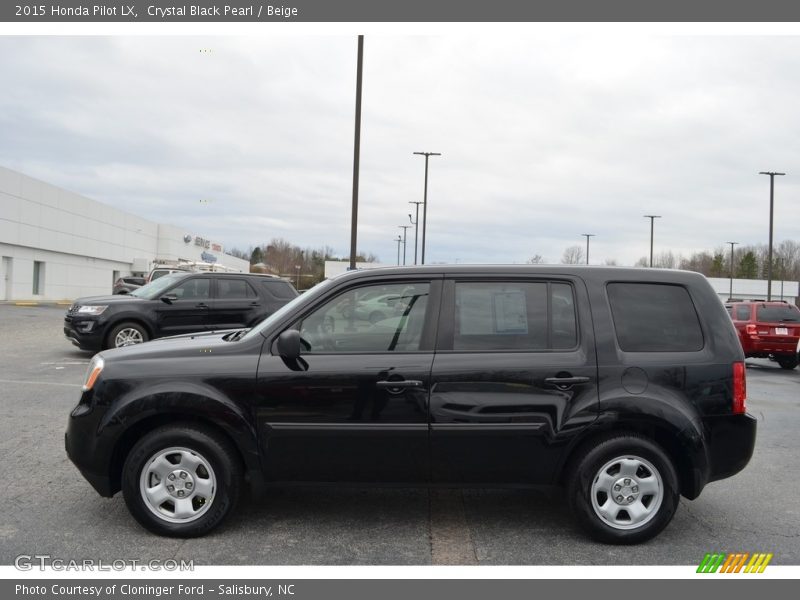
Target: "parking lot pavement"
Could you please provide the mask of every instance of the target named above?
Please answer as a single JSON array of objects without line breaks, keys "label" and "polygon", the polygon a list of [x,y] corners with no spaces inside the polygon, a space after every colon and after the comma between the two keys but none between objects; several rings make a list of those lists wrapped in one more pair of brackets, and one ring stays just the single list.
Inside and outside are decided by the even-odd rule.
[{"label": "parking lot pavement", "polygon": [[707,551],[774,552],[773,564],[800,564],[800,435],[800,370],[784,371],[766,360],[748,361],[748,410],[759,418],[756,452],[747,469],[733,478],[710,484],[696,501],[683,500],[671,525],[655,539],[637,547],[616,547],[591,543],[577,530],[558,491],[516,490],[470,490],[293,488],[270,491],[265,498],[245,500],[221,529],[198,541],[157,538],[140,528],[129,515],[121,497],[101,499],[67,459],[62,441],[67,415],[76,402],[89,355],[72,347],[60,333],[64,307],[0,305],[0,491],[0,564],[11,564],[19,554],[49,554],[52,558],[110,560],[194,559],[196,565],[214,564],[387,565],[468,564],[514,565],[573,564],[697,565]]}]

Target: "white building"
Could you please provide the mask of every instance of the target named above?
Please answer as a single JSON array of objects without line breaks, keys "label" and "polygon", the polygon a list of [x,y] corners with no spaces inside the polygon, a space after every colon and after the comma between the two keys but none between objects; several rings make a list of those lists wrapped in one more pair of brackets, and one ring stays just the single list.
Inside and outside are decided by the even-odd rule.
[{"label": "white building", "polygon": [[[743,279],[732,279],[732,296],[730,296],[731,286],[731,278],[708,278],[710,283],[722,300],[727,301],[731,297],[735,300],[766,301],[767,297],[767,280]],[[792,304],[797,304],[800,284],[794,281],[772,280],[771,297],[772,301],[782,300]]]},{"label": "white building", "polygon": [[174,226],[156,223],[0,166],[0,300],[32,300],[55,301],[69,300],[83,296],[110,294],[114,281],[121,276],[147,273],[154,264],[182,260],[194,262],[214,262],[236,271],[249,272],[249,262],[224,254],[222,245],[207,238]]}]

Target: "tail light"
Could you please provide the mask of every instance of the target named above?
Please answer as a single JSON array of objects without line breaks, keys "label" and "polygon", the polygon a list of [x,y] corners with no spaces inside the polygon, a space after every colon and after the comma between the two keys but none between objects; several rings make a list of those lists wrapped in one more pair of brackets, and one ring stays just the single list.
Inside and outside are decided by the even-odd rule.
[{"label": "tail light", "polygon": [[733,414],[744,414],[746,411],[746,379],[745,366],[744,362],[735,362],[733,365],[733,397],[732,410]]},{"label": "tail light", "polygon": [[746,334],[752,336],[756,336],[757,334],[757,327],[756,325],[751,323],[752,324],[747,324],[745,327]]}]

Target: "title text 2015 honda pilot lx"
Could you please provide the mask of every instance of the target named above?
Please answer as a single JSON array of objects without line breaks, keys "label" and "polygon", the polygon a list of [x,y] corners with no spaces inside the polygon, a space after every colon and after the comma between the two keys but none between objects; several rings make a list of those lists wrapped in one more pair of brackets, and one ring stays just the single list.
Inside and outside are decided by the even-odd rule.
[{"label": "title text 2015 honda pilot lx", "polygon": [[[737,474],[752,457],[757,422],[745,412],[745,359],[733,325],[717,295],[701,275],[688,272],[559,266],[427,266],[351,272],[318,285],[252,329],[189,335],[100,353],[90,364],[80,401],[70,414],[65,443],[69,456],[99,493],[108,497],[121,490],[131,513],[142,525],[159,534],[197,537],[217,526],[231,510],[246,483],[253,490],[289,483],[370,483],[485,486],[553,484],[563,486],[578,523],[597,540],[631,544],[653,537],[671,521],[681,495],[694,500],[707,483]],[[359,320],[352,309],[363,299],[382,294],[397,297],[382,319]]]}]

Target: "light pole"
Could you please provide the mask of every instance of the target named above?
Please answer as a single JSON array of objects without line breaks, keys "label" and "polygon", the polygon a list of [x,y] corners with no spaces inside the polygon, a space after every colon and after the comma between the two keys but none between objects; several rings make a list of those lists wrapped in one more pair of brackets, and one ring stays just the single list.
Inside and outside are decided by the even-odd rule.
[{"label": "light pole", "polygon": [[412,154],[425,156],[425,169],[423,211],[423,227],[422,236],[421,259],[420,261],[423,266],[425,263],[426,235],[427,196],[428,172],[428,161],[430,156],[441,156],[441,153],[429,152],[415,152]]},{"label": "light pole", "polygon": [[580,234],[585,237],[586,237],[586,263],[588,266],[589,262],[589,249],[590,237],[594,237],[596,234]]},{"label": "light pole", "polygon": [[400,263],[400,246],[402,242],[402,238],[398,235],[397,240],[393,240],[397,242],[397,264],[399,267]]},{"label": "light pole", "polygon": [[645,218],[650,218],[651,222],[650,249],[650,261],[649,265],[651,269],[653,266],[653,247],[654,225],[654,219],[662,217],[659,215],[644,215]]},{"label": "light pole", "polygon": [[767,272],[768,276],[767,301],[771,300],[772,267],[773,245],[773,224],[774,190],[774,176],[782,176],[786,173],[774,172],[759,172],[759,174],[765,175],[769,175],[770,179],[770,201],[769,224],[769,239]]},{"label": "light pole", "polygon": [[414,264],[417,265],[417,243],[418,235],[419,213],[419,205],[425,203],[417,201],[411,201],[410,204],[416,204],[416,214],[414,219],[412,219],[410,214],[408,215],[410,220],[411,224],[415,226],[415,235],[414,242],[415,240],[414,257]]},{"label": "light pole", "polygon": [[296,273],[296,289],[300,290],[300,280],[301,266],[299,265],[295,265]]},{"label": "light pole", "polygon": [[412,226],[408,225],[402,225],[398,227],[403,229],[403,239],[402,243],[403,247],[403,265],[406,266],[406,252],[407,234],[407,230]]},{"label": "light pole", "polygon": [[351,221],[351,241],[349,270],[356,270],[356,264],[358,197],[359,179],[360,149],[361,111],[362,87],[363,57],[363,46],[364,36],[359,34],[358,39],[355,117],[354,152],[352,198]]},{"label": "light pole", "polygon": [[732,242],[725,242],[730,244],[731,248],[730,263],[730,275],[729,298],[729,303],[733,298],[732,289],[733,285],[734,263],[734,246],[739,243],[734,241]]}]

